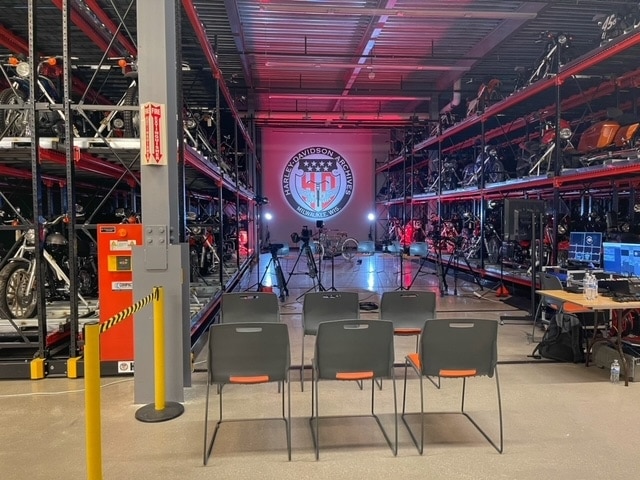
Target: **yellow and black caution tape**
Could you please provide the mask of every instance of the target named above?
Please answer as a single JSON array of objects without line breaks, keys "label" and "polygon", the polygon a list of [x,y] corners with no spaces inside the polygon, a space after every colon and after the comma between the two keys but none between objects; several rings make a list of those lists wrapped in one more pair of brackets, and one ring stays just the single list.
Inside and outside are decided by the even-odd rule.
[{"label": "yellow and black caution tape", "polygon": [[159,296],[159,287],[154,287],[152,293],[144,297],[137,302],[111,317],[106,321],[100,325],[100,334],[105,332],[125,319],[134,313],[140,310],[152,301],[154,300],[158,300]]}]

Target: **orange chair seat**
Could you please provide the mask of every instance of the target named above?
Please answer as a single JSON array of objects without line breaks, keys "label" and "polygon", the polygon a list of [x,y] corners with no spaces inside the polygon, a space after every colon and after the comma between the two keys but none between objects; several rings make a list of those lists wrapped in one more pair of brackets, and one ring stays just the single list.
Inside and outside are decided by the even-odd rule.
[{"label": "orange chair seat", "polygon": [[411,336],[420,335],[421,331],[421,328],[397,328],[399,329],[394,329],[394,335],[401,336]]}]

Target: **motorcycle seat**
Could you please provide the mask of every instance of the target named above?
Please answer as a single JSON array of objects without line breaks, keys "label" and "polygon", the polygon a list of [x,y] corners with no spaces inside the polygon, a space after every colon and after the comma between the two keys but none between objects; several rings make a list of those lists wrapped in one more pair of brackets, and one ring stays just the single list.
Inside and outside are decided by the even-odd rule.
[{"label": "motorcycle seat", "polygon": [[640,122],[639,118],[631,113],[623,113],[623,114],[615,118],[615,119],[620,125],[621,126],[626,126],[634,124]]}]

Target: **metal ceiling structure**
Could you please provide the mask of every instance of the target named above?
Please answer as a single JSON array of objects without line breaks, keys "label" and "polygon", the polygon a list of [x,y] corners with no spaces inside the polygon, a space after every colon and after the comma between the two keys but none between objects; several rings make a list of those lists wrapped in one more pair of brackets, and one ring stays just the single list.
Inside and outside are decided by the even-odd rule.
[{"label": "metal ceiling structure", "polygon": [[[504,96],[514,91],[515,68],[531,66],[542,51],[537,39],[542,31],[569,32],[574,36],[572,54],[576,58],[599,47],[600,29],[593,17],[626,8],[635,2],[620,0],[491,1],[487,0],[181,0],[181,9],[183,93],[189,108],[215,109],[216,78],[221,80],[224,113],[256,120],[258,125],[303,126],[401,126],[437,118],[437,112],[454,98],[454,89],[464,98],[473,98],[482,82],[492,78],[500,79]],[[70,31],[74,69],[74,85],[79,96],[89,84],[88,102],[117,102],[128,82],[117,65],[118,58],[136,59],[138,53],[136,43],[136,0],[71,0],[74,28]],[[26,0],[5,0],[0,27],[0,55],[26,54],[27,22]],[[43,55],[60,55],[62,46],[61,0],[38,0],[39,50]],[[621,70],[635,68],[632,58],[616,67]]]}]

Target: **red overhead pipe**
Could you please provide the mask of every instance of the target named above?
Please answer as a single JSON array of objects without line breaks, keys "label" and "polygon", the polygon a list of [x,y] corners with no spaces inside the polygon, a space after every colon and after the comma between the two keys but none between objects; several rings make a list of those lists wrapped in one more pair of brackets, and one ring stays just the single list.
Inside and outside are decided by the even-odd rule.
[{"label": "red overhead pipe", "polygon": [[248,147],[254,151],[254,144],[245,126],[241,120],[233,99],[229,90],[225,82],[221,71],[218,65],[215,53],[208,39],[203,25],[193,4],[192,0],[182,0],[182,4],[198,39],[201,47],[213,72],[215,78],[219,81],[220,89],[245,140]]}]

